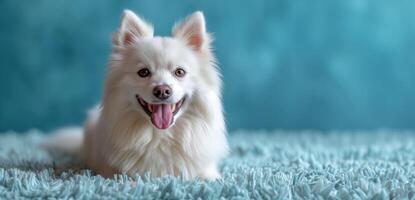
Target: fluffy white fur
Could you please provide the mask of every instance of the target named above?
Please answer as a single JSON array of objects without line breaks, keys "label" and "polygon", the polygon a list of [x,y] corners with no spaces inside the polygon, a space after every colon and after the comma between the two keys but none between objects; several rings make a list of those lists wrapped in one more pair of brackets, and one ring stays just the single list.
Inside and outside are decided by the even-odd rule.
[{"label": "fluffy white fur", "polygon": [[[142,174],[149,172],[154,176],[172,175],[177,176],[182,176],[186,179],[198,177],[204,179],[214,179],[221,177],[216,164],[228,153],[228,146],[221,102],[221,81],[210,46],[211,40],[210,35],[206,32],[204,16],[201,12],[196,12],[174,26],[171,37],[153,37],[153,27],[127,9],[122,16],[120,27],[113,37],[113,48],[105,82],[102,104],[98,108],[91,110],[84,127],[84,136],[81,154],[90,168],[103,176],[110,177],[115,173]],[[153,88],[161,83],[171,86],[173,93],[166,103],[174,103],[185,97],[184,103],[180,110],[174,117],[174,123],[168,128],[163,130],[155,127],[138,102],[136,94],[147,102],[154,102]],[[144,67],[150,68],[151,76],[143,79],[137,75],[137,71]],[[186,71],[186,75],[182,78],[175,77],[173,73],[178,66]]]}]

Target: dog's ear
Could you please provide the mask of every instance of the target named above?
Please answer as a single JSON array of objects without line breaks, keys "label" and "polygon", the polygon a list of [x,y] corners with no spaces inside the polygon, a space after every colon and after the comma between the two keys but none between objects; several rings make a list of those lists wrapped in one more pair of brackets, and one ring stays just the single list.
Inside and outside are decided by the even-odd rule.
[{"label": "dog's ear", "polygon": [[153,26],[149,24],[132,12],[132,11],[128,10],[124,10],[121,20],[120,26],[117,33],[116,33],[114,37],[115,37],[113,41],[115,45],[120,45],[124,46],[129,44],[135,40],[142,38],[148,37],[152,37],[154,32]]},{"label": "dog's ear", "polygon": [[199,51],[203,49],[208,48],[210,40],[209,37],[208,33],[206,32],[204,14],[200,11],[196,11],[185,19],[185,20],[176,24],[173,28],[172,32],[172,36],[176,38],[182,39],[190,46],[194,49],[194,50]]}]

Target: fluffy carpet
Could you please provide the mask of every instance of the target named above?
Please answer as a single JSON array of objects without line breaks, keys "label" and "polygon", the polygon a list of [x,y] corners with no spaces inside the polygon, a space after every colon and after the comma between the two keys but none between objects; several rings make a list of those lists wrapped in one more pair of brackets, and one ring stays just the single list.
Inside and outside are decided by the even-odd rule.
[{"label": "fluffy carpet", "polygon": [[[325,133],[308,131],[298,132],[277,131],[272,133],[262,132],[239,132],[229,135],[232,150],[228,158],[221,163],[222,179],[213,182],[193,181],[184,181],[179,178],[170,177],[152,178],[148,175],[141,177],[128,177],[120,174],[111,179],[105,179],[79,167],[83,163],[71,157],[55,152],[48,152],[36,146],[44,136],[41,132],[31,131],[25,134],[7,133],[0,135],[0,197],[10,199],[24,198],[95,199],[131,199],[135,198],[152,199],[246,199],[250,198],[261,199],[413,199],[415,192],[415,132],[399,131],[347,132],[337,132]],[[59,166],[77,166],[72,170],[59,168]],[[136,184],[130,184],[135,179]]]}]

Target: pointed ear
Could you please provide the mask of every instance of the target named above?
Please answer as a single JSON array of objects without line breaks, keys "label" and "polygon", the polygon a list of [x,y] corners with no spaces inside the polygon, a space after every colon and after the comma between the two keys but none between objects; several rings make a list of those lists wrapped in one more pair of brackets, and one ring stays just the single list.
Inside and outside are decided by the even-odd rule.
[{"label": "pointed ear", "polygon": [[124,46],[129,44],[138,39],[148,37],[152,37],[154,32],[153,26],[149,24],[129,10],[124,10],[121,20],[120,26],[117,33],[116,34],[114,40],[114,44]]},{"label": "pointed ear", "polygon": [[172,35],[174,38],[178,38],[183,40],[196,51],[199,51],[203,49],[208,48],[210,40],[209,37],[208,33],[206,32],[204,14],[200,11],[196,11],[185,19],[185,20],[179,23],[174,26],[172,31]]}]

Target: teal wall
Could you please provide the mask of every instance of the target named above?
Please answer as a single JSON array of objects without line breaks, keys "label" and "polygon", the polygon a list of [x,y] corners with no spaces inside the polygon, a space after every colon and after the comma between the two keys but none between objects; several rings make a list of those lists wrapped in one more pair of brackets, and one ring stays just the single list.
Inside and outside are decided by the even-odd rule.
[{"label": "teal wall", "polygon": [[168,35],[173,22],[196,10],[203,10],[206,16],[208,28],[215,36],[215,48],[224,76],[224,101],[229,129],[302,129],[306,128],[321,129],[367,129],[382,128],[415,129],[415,1],[407,0],[287,0],[251,1],[229,0],[194,1],[190,0],[176,1],[78,0],[1,0],[0,5],[0,131],[11,129],[21,131],[33,128],[48,130],[64,125],[80,124],[84,118],[86,110],[99,100],[104,71],[110,49],[110,33],[116,29],[122,9],[129,8],[155,24],[156,34]]}]

